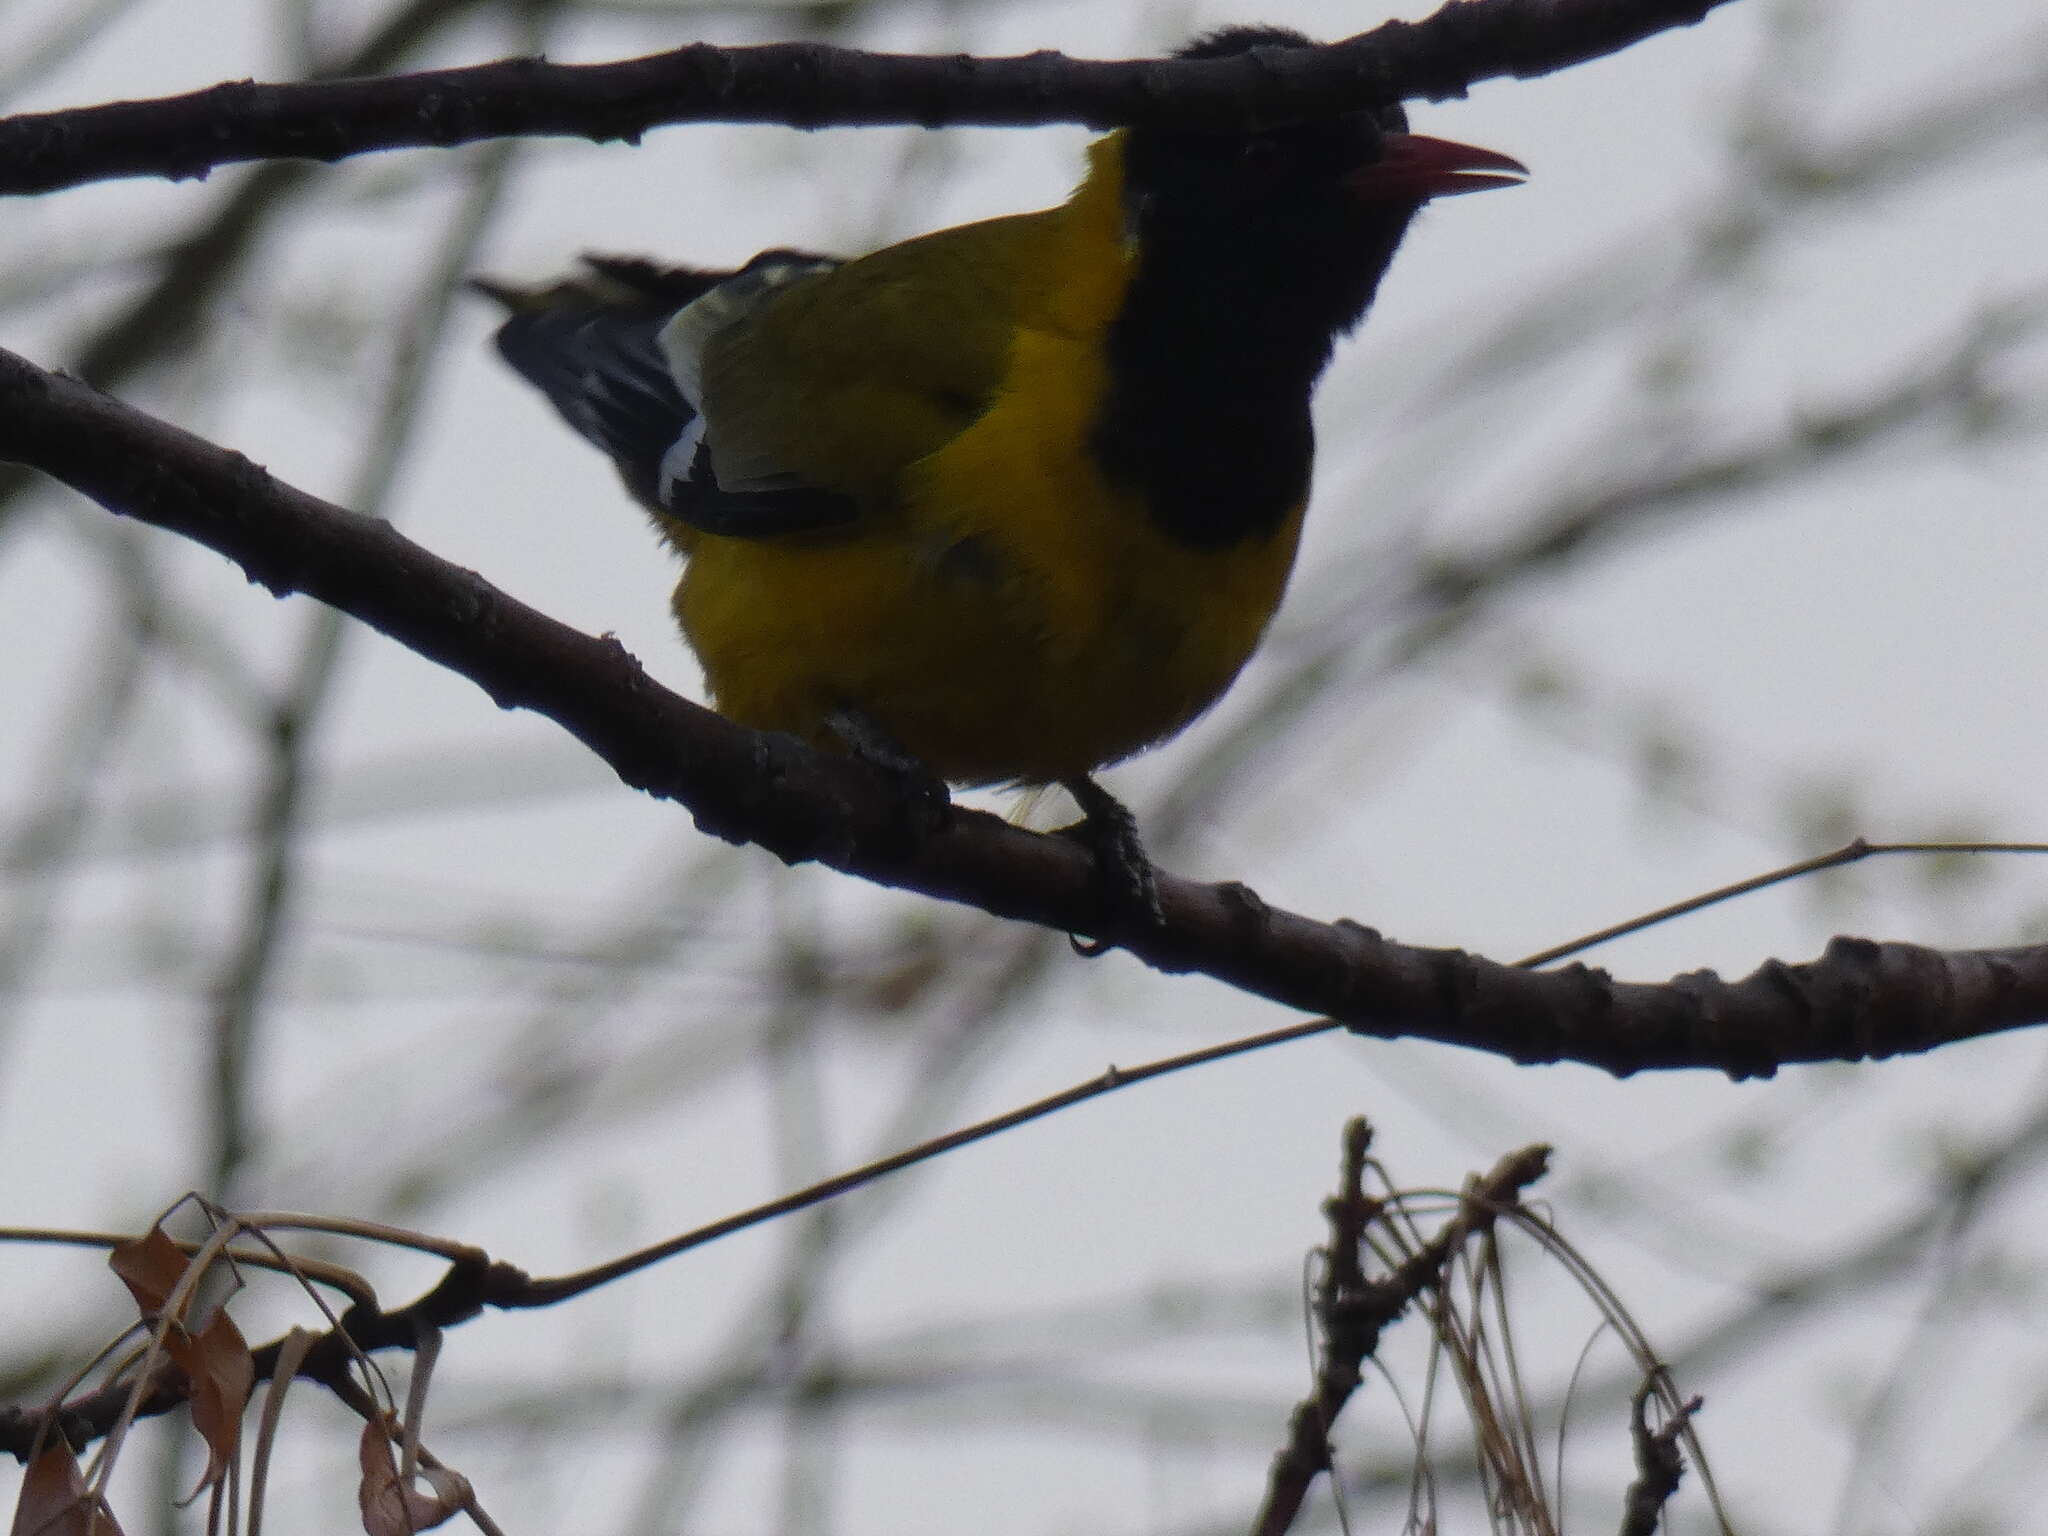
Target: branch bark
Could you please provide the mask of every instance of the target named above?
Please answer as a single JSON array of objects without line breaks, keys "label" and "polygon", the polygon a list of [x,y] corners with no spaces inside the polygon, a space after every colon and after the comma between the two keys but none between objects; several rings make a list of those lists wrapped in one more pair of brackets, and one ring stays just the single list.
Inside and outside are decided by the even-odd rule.
[{"label": "branch bark", "polygon": [[815,860],[860,877],[1068,931],[1103,935],[1164,972],[1200,972],[1261,997],[1343,1021],[1352,1032],[1381,1039],[1422,1038],[1480,1049],[1528,1064],[1571,1060],[1618,1073],[1701,1066],[1741,1077],[1767,1076],[1786,1063],[1887,1058],[2048,1019],[2048,946],[1958,952],[1840,937],[1815,962],[1769,962],[1740,982],[1700,970],[1662,984],[1619,983],[1597,968],[1527,971],[1455,950],[1405,947],[1349,920],[1321,923],[1268,906],[1246,887],[1162,878],[1163,926],[1138,933],[1104,928],[1087,853],[1067,839],[1028,832],[987,814],[960,809],[941,832],[905,847],[892,783],[875,768],[742,728],[658,686],[614,640],[589,637],[549,618],[397,534],[387,523],[349,512],[275,480],[255,463],[9,353],[0,352],[0,456],[46,472],[113,510],[208,544],[276,594],[305,593],[349,613],[474,682],[502,707],[531,709],[564,726],[635,788],[683,803],[706,832],[762,845],[787,861]]},{"label": "branch bark", "polygon": [[1099,128],[1137,122],[1228,127],[1413,99],[1459,98],[1481,80],[1538,76],[1614,52],[1666,29],[1695,24],[1727,0],[1452,0],[1420,23],[1395,22],[1315,50],[1269,50],[1214,60],[1096,61],[1043,52],[1012,58],[882,55],[806,42],[724,49],[700,43],[645,58],[565,66],[534,57],[388,77],[284,84],[229,82],[184,95],[0,118],[0,194],[32,194],[123,176],[202,177],[218,166],[258,159],[335,160],[380,149],[455,145],[516,134],[635,141],[652,127],[687,122],[778,123],[800,128],[891,124],[1011,126],[1075,121]]}]

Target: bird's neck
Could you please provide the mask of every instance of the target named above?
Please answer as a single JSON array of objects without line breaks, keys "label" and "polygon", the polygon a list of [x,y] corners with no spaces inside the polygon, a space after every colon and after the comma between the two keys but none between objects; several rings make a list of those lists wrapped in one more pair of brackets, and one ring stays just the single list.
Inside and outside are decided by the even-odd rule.
[{"label": "bird's neck", "polygon": [[1307,496],[1313,455],[1310,397],[1336,339],[1361,317],[1409,219],[1406,212],[1375,227],[1287,231],[1282,239],[1151,209],[1136,222],[1130,281],[1106,338],[1109,380],[1092,442],[1107,473],[1141,493],[1150,516],[1171,536],[1197,547],[1221,549],[1269,537],[1290,521]]}]

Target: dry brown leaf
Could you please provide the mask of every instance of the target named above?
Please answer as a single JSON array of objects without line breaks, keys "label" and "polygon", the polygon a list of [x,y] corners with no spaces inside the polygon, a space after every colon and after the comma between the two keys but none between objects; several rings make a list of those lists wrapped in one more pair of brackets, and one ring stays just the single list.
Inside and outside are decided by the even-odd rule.
[{"label": "dry brown leaf", "polygon": [[24,1472],[10,1536],[121,1536],[120,1528],[101,1501],[89,1490],[69,1445],[60,1439],[40,1453]]},{"label": "dry brown leaf", "polygon": [[162,1313],[183,1276],[189,1262],[186,1254],[163,1230],[159,1223],[142,1237],[117,1246],[109,1252],[108,1263],[113,1272],[127,1285],[144,1319],[152,1320]]},{"label": "dry brown leaf", "polygon": [[366,1536],[406,1536],[435,1527],[465,1509],[471,1498],[471,1487],[463,1475],[443,1466],[423,1466],[419,1474],[431,1487],[432,1493],[402,1486],[390,1431],[390,1415],[366,1423],[359,1442],[359,1461],[363,1476],[359,1488],[359,1503]]},{"label": "dry brown leaf", "polygon": [[196,1332],[187,1326],[189,1317],[163,1318],[189,1266],[189,1258],[158,1224],[142,1237],[116,1247],[109,1254],[109,1266],[129,1289],[146,1322],[165,1321],[163,1349],[186,1376],[191,1420],[209,1448],[209,1463],[199,1489],[218,1483],[229,1472],[238,1445],[241,1419],[254,1387],[254,1372],[250,1352],[241,1333],[221,1306]]},{"label": "dry brown leaf", "polygon": [[188,1335],[173,1327],[165,1344],[173,1360],[185,1371],[189,1385],[189,1405],[193,1425],[209,1447],[209,1465],[200,1487],[217,1482],[229,1472],[238,1444],[242,1417],[253,1390],[255,1378],[252,1355],[239,1329],[222,1309],[197,1335]]}]

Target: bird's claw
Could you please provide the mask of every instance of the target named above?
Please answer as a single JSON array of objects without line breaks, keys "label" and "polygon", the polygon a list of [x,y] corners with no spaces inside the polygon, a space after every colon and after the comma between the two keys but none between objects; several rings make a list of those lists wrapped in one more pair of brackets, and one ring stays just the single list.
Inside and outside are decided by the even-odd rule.
[{"label": "bird's claw", "polygon": [[1086,941],[1070,934],[1070,941],[1077,954],[1094,959],[1115,946],[1117,934],[1154,931],[1165,924],[1156,872],[1144,848],[1136,819],[1129,809],[1090,778],[1061,781],[1083,811],[1084,820],[1059,832],[1087,845],[1094,855],[1094,878],[1103,913],[1102,933]]},{"label": "bird's claw", "polygon": [[844,707],[828,716],[829,727],[855,757],[882,771],[892,781],[898,833],[906,847],[914,850],[945,830],[951,818],[952,803],[948,786],[919,759],[901,747],[887,731],[863,712]]}]

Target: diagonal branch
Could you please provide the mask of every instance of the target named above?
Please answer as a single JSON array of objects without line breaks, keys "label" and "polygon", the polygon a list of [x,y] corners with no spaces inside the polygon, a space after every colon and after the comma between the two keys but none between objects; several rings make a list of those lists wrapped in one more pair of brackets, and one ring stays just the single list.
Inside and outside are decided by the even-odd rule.
[{"label": "diagonal branch", "polygon": [[1048,51],[1013,58],[883,55],[800,41],[734,49],[698,43],[653,56],[601,64],[562,65],[530,57],[398,76],[285,84],[229,82],[186,95],[0,118],[0,194],[30,194],[122,176],[202,177],[218,166],[257,159],[335,160],[380,149],[456,145],[515,134],[633,141],[657,126],[687,122],[780,123],[802,128],[895,124],[926,126],[1149,123],[1230,127],[1417,98],[1458,98],[1480,80],[1538,76],[1611,53],[1664,30],[1696,23],[1727,0],[1452,0],[1420,23],[1394,22],[1318,50],[1265,50],[1222,60],[1081,61]]},{"label": "diagonal branch", "polygon": [[906,847],[893,781],[870,766],[737,726],[655,684],[615,640],[592,638],[544,616],[391,529],[278,482],[249,460],[0,351],[0,456],[43,470],[119,513],[175,531],[222,552],[275,594],[305,593],[348,613],[475,682],[501,706],[544,713],[585,743],[633,787],[684,803],[704,830],[733,841],[757,842],[789,862],[816,860],[853,875],[1060,929],[1107,937],[1162,971],[1198,971],[1258,996],[1341,1020],[1354,1032],[1378,1038],[1419,1037],[1486,1050],[1526,1064],[1574,1060],[1615,1072],[1706,1066],[1739,1077],[1768,1075],[1787,1063],[1885,1058],[2048,1019],[2048,946],[1955,952],[1843,937],[1808,964],[1769,963],[1739,982],[1702,970],[1660,985],[1619,983],[1599,969],[1523,970],[1454,950],[1403,947],[1347,919],[1325,924],[1269,907],[1245,886],[1162,879],[1163,923],[1137,932],[1105,921],[1088,854],[1072,840],[1025,831],[984,813],[957,810],[943,829]]}]

